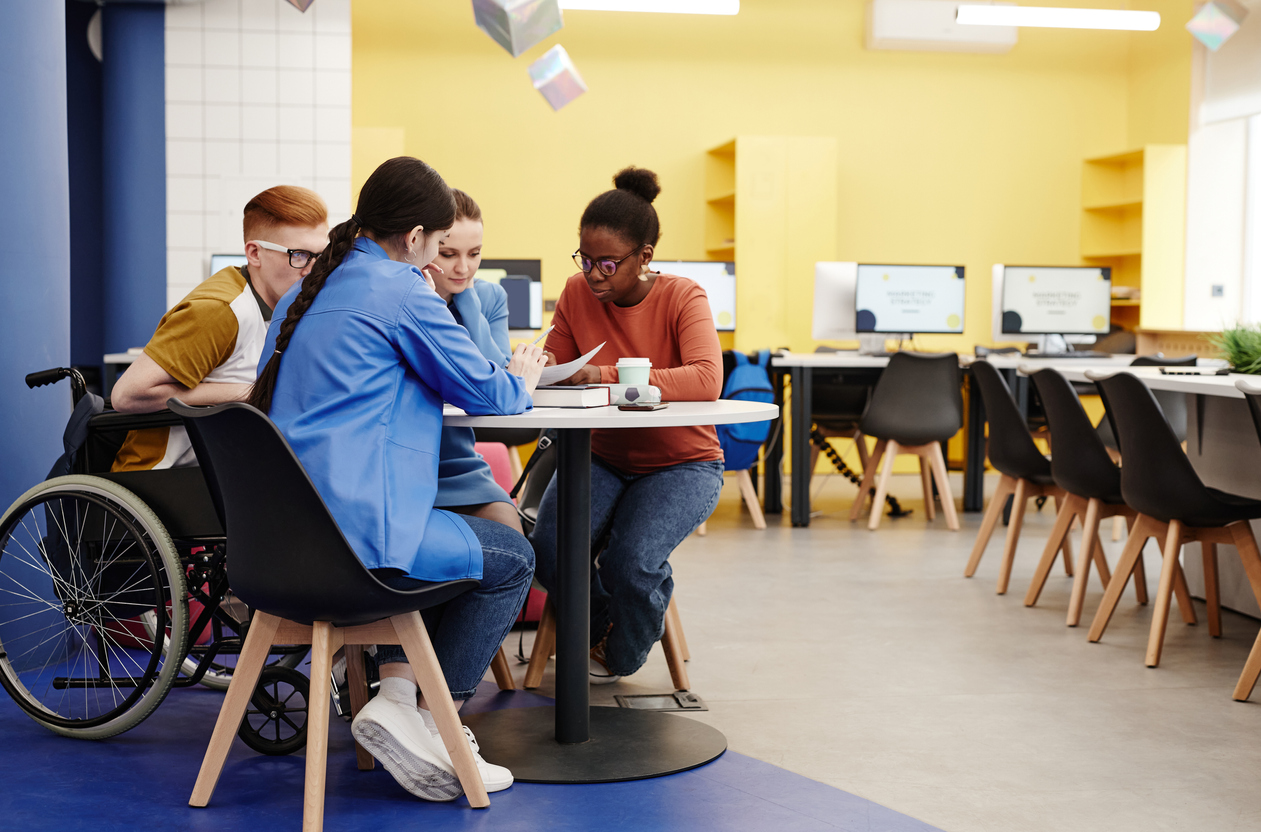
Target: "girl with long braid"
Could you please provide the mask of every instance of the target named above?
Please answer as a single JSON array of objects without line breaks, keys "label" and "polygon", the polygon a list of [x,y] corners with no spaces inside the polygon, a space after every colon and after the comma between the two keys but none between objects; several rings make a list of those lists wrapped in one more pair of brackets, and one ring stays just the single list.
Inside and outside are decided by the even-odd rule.
[{"label": "girl with long braid", "polygon": [[[457,209],[450,189],[433,169],[415,158],[401,157],[384,162],[363,185],[355,214],[330,232],[328,246],[300,287],[279,302],[269,334],[269,349],[249,403],[269,414],[290,443],[356,554],[382,583],[404,590],[426,582],[478,577],[481,586],[424,615],[452,697],[459,702],[471,697],[523,604],[533,574],[533,551],[523,535],[498,522],[435,509],[443,401],[451,402],[473,415],[505,415],[527,411],[545,359],[539,347],[518,346],[504,370],[484,357],[421,270],[435,259],[442,234],[454,224]],[[426,800],[453,800],[462,790],[445,749],[401,648],[381,644],[376,655],[382,678],[379,693],[351,724],[354,737],[411,793]],[[511,772],[475,756],[488,792],[511,786]]]}]

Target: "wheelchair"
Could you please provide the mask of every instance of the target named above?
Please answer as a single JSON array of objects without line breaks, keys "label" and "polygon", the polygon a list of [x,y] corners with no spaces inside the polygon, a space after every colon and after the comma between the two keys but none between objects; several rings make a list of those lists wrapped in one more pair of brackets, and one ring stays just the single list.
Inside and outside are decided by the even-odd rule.
[{"label": "wheelchair", "polygon": [[[46,480],[31,488],[0,516],[0,684],[28,716],[61,736],[99,740],[127,731],[147,718],[174,687],[198,685],[226,691],[248,629],[250,610],[231,596],[225,568],[226,540],[217,508],[199,467],[111,473],[111,464],[129,430],[181,426],[180,419],[168,411],[134,416],[106,410],[103,399],[88,393],[83,376],[74,368],[55,368],[26,376],[30,389],[69,378],[75,409],[66,432],[66,451]],[[292,753],[305,745],[309,679],[297,669],[310,649],[305,645],[275,647],[261,675],[238,735],[255,751],[276,755]]]}]

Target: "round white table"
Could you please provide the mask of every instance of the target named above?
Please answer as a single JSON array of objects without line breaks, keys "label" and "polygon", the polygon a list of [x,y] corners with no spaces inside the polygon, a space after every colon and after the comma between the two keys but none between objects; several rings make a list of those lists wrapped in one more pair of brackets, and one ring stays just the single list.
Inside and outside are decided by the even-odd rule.
[{"label": "round white table", "polygon": [[679,772],[707,763],[726,751],[726,737],[710,726],[662,713],[589,706],[590,530],[591,430],[727,424],[773,420],[778,414],[778,406],[756,402],[720,400],[716,402],[676,402],[659,411],[631,412],[609,407],[583,409],[539,408],[514,416],[471,416],[449,405],[444,409],[444,425],[475,427],[558,429],[557,488],[558,505],[556,597],[552,599],[557,614],[556,706],[540,708],[511,708],[468,716],[465,721],[476,731],[483,756],[510,769],[520,782],[589,783],[639,779]]}]

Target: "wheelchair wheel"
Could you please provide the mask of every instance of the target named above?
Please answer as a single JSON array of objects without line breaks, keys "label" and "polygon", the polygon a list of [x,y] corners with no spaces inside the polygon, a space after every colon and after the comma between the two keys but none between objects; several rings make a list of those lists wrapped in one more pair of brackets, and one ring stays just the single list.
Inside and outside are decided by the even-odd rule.
[{"label": "wheelchair wheel", "polygon": [[[84,739],[102,739],[126,731],[146,718],[167,695],[186,651],[188,627],[187,597],[182,566],[164,526],[147,506],[130,491],[102,478],[77,475],[51,479],[30,489],[0,517],[0,684],[31,718],[59,734]],[[171,633],[169,638],[146,637],[145,631]]]},{"label": "wheelchair wheel", "polygon": [[271,664],[263,669],[237,734],[251,749],[272,756],[288,755],[306,745],[309,692],[309,679],[296,669]]}]

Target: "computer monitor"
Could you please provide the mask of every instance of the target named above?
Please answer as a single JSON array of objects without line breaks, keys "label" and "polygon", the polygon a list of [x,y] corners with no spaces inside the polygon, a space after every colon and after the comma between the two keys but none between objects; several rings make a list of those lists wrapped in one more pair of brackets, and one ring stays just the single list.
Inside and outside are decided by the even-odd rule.
[{"label": "computer monitor", "polygon": [[1109,333],[1111,306],[1111,269],[1107,267],[1047,267],[999,265],[994,267],[995,299],[995,340],[1025,340],[1013,336],[1097,336]]},{"label": "computer monitor", "polygon": [[855,328],[858,333],[901,334],[959,334],[963,332],[966,297],[964,266],[858,264],[856,269]]},{"label": "computer monitor", "polygon": [[497,260],[483,259],[475,278],[499,284],[508,294],[509,317],[508,324],[510,330],[537,330],[542,328],[543,296],[540,260]]},{"label": "computer monitor", "polygon": [[698,283],[707,294],[716,329],[720,331],[734,331],[736,327],[736,287],[735,264],[731,262],[709,261],[676,261],[654,260],[650,265],[651,270],[688,278]]},{"label": "computer monitor", "polygon": [[212,254],[210,260],[210,277],[223,269],[231,266],[240,267],[247,265],[247,259],[245,255],[229,254]]}]

